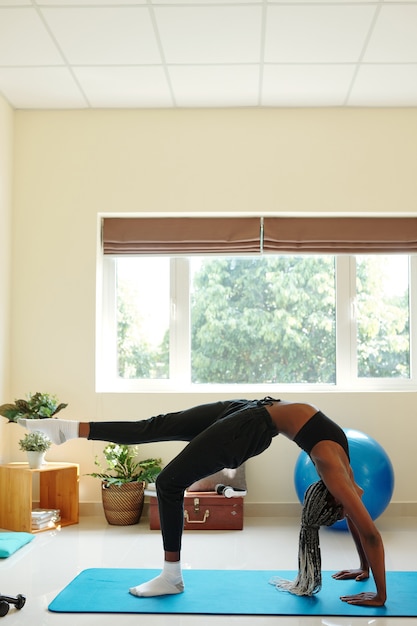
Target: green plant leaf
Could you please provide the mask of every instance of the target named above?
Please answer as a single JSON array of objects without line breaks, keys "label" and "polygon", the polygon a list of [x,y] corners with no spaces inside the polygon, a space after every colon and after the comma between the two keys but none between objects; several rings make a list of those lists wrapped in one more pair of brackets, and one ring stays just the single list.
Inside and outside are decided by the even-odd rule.
[{"label": "green plant leaf", "polygon": [[0,415],[4,416],[5,417],[10,421],[8,422],[13,422],[17,421],[17,418],[20,417],[20,410],[13,404],[4,404],[0,406]]},{"label": "green plant leaf", "polygon": [[0,406],[0,415],[4,416],[11,422],[16,422],[19,418],[34,419],[50,418],[54,416],[60,411],[69,405],[65,403],[58,403],[56,396],[46,393],[37,392],[34,394],[28,394],[27,399],[16,399],[14,404],[8,403]]},{"label": "green plant leaf", "polygon": [[101,471],[88,474],[87,475],[100,479],[110,485],[118,484],[118,485],[129,482],[154,482],[157,476],[162,469],[162,461],[160,458],[137,461],[137,453],[138,447],[121,444],[110,443],[103,448],[103,453],[106,463],[105,467],[96,455],[94,463]]}]

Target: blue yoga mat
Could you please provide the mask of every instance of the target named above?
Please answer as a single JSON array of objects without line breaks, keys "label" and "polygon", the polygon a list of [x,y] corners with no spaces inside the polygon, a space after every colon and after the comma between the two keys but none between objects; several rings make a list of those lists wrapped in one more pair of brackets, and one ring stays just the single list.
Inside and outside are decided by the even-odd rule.
[{"label": "blue yoga mat", "polygon": [[323,572],[323,589],[312,597],[300,597],[278,590],[268,582],[273,577],[278,576],[294,580],[296,573],[292,571],[234,570],[185,570],[183,574],[186,590],[182,594],[152,598],[139,598],[129,594],[128,589],[150,579],[159,574],[161,570],[94,568],[82,571],[71,583],[58,594],[48,607],[50,611],[70,613],[131,613],[154,614],[268,615],[316,615],[410,617],[417,616],[417,572],[387,572],[388,600],[384,607],[375,608],[348,605],[340,600],[340,596],[374,589],[373,582],[335,581],[331,576],[332,572]]}]

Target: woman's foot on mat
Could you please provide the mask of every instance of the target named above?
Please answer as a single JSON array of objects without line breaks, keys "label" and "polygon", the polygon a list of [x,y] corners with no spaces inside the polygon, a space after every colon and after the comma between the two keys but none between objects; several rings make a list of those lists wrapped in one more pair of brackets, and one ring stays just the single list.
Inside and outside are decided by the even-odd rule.
[{"label": "woman's foot on mat", "polygon": [[182,593],[184,590],[184,586],[182,577],[168,581],[168,578],[163,571],[160,575],[146,583],[130,588],[129,592],[133,595],[140,597],[152,597],[166,595],[172,595]]}]

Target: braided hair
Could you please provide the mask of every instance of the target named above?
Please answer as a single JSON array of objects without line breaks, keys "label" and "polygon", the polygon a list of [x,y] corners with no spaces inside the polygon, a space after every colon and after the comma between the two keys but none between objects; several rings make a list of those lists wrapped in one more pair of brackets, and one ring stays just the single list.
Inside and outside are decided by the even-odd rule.
[{"label": "braided hair", "polygon": [[319,538],[319,526],[330,526],[340,519],[342,514],[342,505],[337,505],[334,499],[323,482],[319,480],[308,487],[304,497],[299,538],[298,565],[298,575],[294,581],[289,581],[279,578],[275,578],[269,581],[279,589],[288,591],[296,595],[305,596],[310,596],[320,591],[322,582],[321,575],[321,558]]}]

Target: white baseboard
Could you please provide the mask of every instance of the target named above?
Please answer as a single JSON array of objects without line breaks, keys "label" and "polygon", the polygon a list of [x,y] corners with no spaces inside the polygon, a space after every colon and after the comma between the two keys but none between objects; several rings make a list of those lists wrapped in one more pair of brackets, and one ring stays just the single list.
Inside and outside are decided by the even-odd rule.
[{"label": "white baseboard", "polygon": [[[295,503],[245,503],[245,516],[250,517],[297,517],[301,515],[301,504]],[[391,502],[383,514],[383,516],[396,517],[417,517],[417,502]]]},{"label": "white baseboard", "polygon": [[[244,515],[247,517],[299,517],[301,513],[301,505],[298,503],[255,503],[245,502],[244,509]],[[393,517],[417,517],[417,502],[392,502],[388,507],[383,515]],[[96,502],[80,502],[80,516],[97,516],[103,514],[103,510],[102,503],[98,501]],[[149,504],[145,501],[143,515],[148,515]]]},{"label": "white baseboard", "polygon": [[383,513],[383,516],[398,517],[417,517],[417,502],[392,502]]}]

